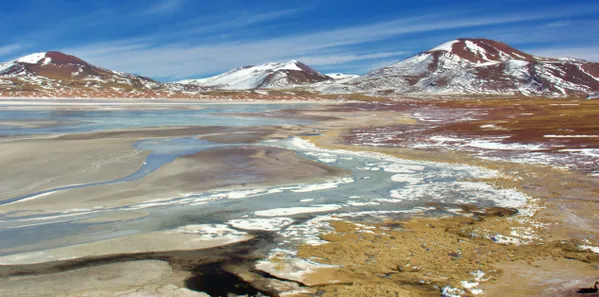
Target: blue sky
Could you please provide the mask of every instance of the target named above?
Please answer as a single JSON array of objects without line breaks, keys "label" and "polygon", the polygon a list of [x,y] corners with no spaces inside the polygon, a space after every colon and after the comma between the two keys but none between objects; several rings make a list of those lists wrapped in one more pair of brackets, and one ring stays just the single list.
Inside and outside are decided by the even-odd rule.
[{"label": "blue sky", "polygon": [[364,73],[376,68],[388,65],[449,40],[461,37],[480,37],[498,40],[533,54],[554,57],[576,57],[599,62],[599,0],[512,0],[500,1],[442,0],[396,1],[376,0],[365,1],[315,0],[293,1],[269,0],[126,0],[20,0],[3,2],[0,14],[0,60],[8,60],[33,52],[56,50],[77,56],[93,64],[110,69],[144,75],[163,81],[214,75],[240,66],[297,59],[323,72]]}]

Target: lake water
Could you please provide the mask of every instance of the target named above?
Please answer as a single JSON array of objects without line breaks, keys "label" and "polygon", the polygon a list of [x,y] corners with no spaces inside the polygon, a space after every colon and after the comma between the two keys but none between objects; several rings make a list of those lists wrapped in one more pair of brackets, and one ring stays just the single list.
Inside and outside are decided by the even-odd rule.
[{"label": "lake water", "polygon": [[[31,215],[15,218],[0,213],[0,255],[56,247],[67,244],[78,243],[138,233],[169,229],[192,224],[225,224],[234,220],[237,228],[256,219],[272,219],[273,224],[284,218],[300,224],[318,217],[335,215],[355,218],[372,217],[389,214],[444,214],[460,211],[451,205],[467,203],[513,207],[521,205],[526,198],[516,191],[496,189],[484,184],[464,181],[470,178],[493,177],[498,173],[473,167],[404,160],[373,153],[345,151],[335,151],[320,149],[297,137],[281,140],[269,140],[251,145],[283,148],[295,151],[299,156],[348,170],[352,174],[322,182],[227,191],[214,191],[194,193],[115,208],[84,209],[49,215]],[[0,126],[0,135],[29,135],[62,134],[147,127],[188,126],[253,126],[296,125],[309,123],[294,120],[237,115],[241,113],[262,113],[307,106],[284,104],[220,105],[193,104],[196,109],[167,108],[163,109],[66,110],[60,109],[0,110],[0,120],[5,121],[54,121],[59,124],[49,127],[32,127]],[[128,176],[115,180],[75,185],[66,185],[11,198],[0,203],[9,203],[38,196],[41,200],[45,194],[77,188],[126,183],[143,178],[180,156],[189,155],[205,150],[240,145],[215,143],[186,136],[142,140],[133,145],[136,149],[150,152],[143,166]],[[144,211],[150,216],[126,221],[82,224],[82,220],[102,215]],[[297,228],[286,243],[292,245],[291,237],[313,238],[312,230]],[[265,230],[273,229],[285,235],[286,229],[273,226],[263,226]],[[443,207],[431,207],[430,203],[440,203]]]}]

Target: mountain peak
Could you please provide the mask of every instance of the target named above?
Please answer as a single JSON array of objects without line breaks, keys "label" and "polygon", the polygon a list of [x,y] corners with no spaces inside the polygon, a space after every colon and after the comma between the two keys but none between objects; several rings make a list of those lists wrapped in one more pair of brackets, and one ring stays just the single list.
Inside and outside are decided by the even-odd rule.
[{"label": "mountain peak", "polygon": [[160,84],[150,79],[132,74],[118,72],[97,67],[82,60],[74,56],[55,51],[33,53],[9,62],[0,63],[0,77],[10,79],[17,84],[33,88],[45,88],[52,89],[51,85],[62,85],[70,88],[83,86],[94,88],[100,88],[108,86],[120,87],[124,85],[134,88],[143,89],[147,89],[160,87]]},{"label": "mountain peak", "polygon": [[46,53],[46,58],[49,58],[53,64],[73,64],[88,65],[88,63],[81,59],[77,57],[70,55],[65,54],[61,52],[55,51],[50,51]]},{"label": "mountain peak", "polygon": [[15,62],[19,63],[32,64],[37,64],[45,60],[46,58],[46,52],[40,52],[38,53],[33,53],[22,57],[17,59]]},{"label": "mountain peak", "polygon": [[470,62],[477,63],[498,62],[512,60],[518,60],[531,62],[537,60],[534,56],[515,49],[504,43],[493,40],[481,38],[460,38],[442,44],[424,53],[450,53]]},{"label": "mountain peak", "polygon": [[233,90],[240,90],[262,88],[283,88],[291,86],[330,80],[331,78],[317,71],[303,63],[297,60],[291,60],[286,62],[271,62],[254,66],[246,66],[234,69],[225,73],[208,78],[196,79],[191,79],[180,81],[179,83]]},{"label": "mountain peak", "polygon": [[575,59],[560,59],[536,57],[511,47],[502,42],[481,38],[461,38],[446,42],[427,51],[415,55],[386,67],[374,70],[363,76],[340,84],[326,87],[325,92],[364,92],[374,94],[397,94],[410,93],[433,94],[484,94],[507,95],[521,94],[531,96],[586,96],[586,94],[599,92],[599,64]]},{"label": "mountain peak", "polygon": [[58,65],[65,64],[71,64],[88,65],[88,63],[74,56],[69,55],[56,51],[50,51],[44,52],[34,53],[24,56],[15,60],[14,63],[18,63],[38,65],[43,65],[54,64]]}]

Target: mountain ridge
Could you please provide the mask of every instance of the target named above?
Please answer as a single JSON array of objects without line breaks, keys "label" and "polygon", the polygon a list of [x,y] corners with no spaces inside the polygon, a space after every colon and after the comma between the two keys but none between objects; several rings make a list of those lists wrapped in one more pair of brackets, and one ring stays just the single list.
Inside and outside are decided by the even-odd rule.
[{"label": "mountain ridge", "polygon": [[206,78],[184,80],[172,83],[159,82],[144,76],[110,70],[96,66],[74,56],[55,51],[35,53],[0,64],[0,96],[27,96],[30,92],[67,97],[88,96],[162,97],[197,97],[207,92],[214,92],[220,90],[233,92],[262,89],[299,89],[314,93],[343,95],[354,93],[389,97],[409,95],[510,95],[595,98],[599,91],[599,64],[579,59],[538,57],[516,49],[502,42],[481,38],[459,38],[442,44],[387,66],[373,70],[361,76],[336,73],[324,74],[297,60],[239,67],[218,75]]},{"label": "mountain ridge", "polygon": [[341,84],[327,85],[316,89],[325,93],[364,93],[382,95],[420,94],[439,95],[456,95],[469,94],[547,96],[551,97],[584,96],[599,91],[599,64],[578,59],[562,59],[537,57],[515,49],[503,43],[487,39],[460,38],[443,44],[412,56],[391,65],[374,70],[360,77]]}]

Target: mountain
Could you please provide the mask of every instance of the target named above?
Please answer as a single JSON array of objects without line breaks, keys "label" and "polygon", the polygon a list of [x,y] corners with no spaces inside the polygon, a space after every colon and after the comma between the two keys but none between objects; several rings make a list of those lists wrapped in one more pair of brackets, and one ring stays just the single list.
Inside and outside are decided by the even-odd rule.
[{"label": "mountain", "polygon": [[359,75],[352,74],[334,73],[328,73],[324,75],[326,75],[338,82],[345,82],[359,77]]},{"label": "mountain", "polygon": [[98,86],[115,85],[126,85],[135,88],[156,88],[161,85],[153,80],[148,78],[131,74],[118,72],[97,67],[86,62],[76,57],[58,52],[52,51],[48,52],[36,53],[22,57],[16,60],[0,65],[0,77],[7,78],[14,77],[19,78],[30,77],[43,77],[54,80],[62,80],[63,83],[68,83],[76,85],[83,85],[91,87]]},{"label": "mountain", "polygon": [[198,87],[192,88],[180,85],[160,83],[147,77],[100,68],[74,56],[54,51],[31,54],[6,63],[0,63],[0,95],[7,96],[30,96],[73,97],[79,96],[86,97],[93,96],[108,97],[121,96],[125,97],[158,96],[168,96],[168,93],[198,90]]},{"label": "mountain", "polygon": [[487,94],[545,96],[576,96],[585,97],[590,93],[599,93],[599,64],[577,59],[558,59],[537,57],[515,49],[503,43],[486,39],[468,39],[464,38],[448,42],[389,66],[372,71],[363,76],[342,83],[323,86],[317,89],[326,93],[346,93],[359,92],[383,95],[384,94]]},{"label": "mountain", "polygon": [[238,90],[267,89],[290,89],[307,90],[306,94],[339,94],[362,93],[379,96],[393,96],[407,94],[422,95],[461,95],[466,94],[489,95],[515,95],[561,97],[569,96],[593,99],[599,94],[599,64],[578,59],[564,58],[559,59],[538,57],[513,48],[503,43],[486,39],[469,39],[465,38],[451,41],[388,66],[370,72],[362,76],[334,73],[325,75],[296,60],[283,63],[269,63],[256,66],[245,66],[210,78],[186,80],[176,83],[162,83],[143,76],[115,71],[96,66],[74,56],[54,51],[31,54],[6,63],[0,63],[0,96],[9,97],[127,98],[246,98],[251,99],[259,95],[268,99],[286,95],[270,91],[263,95],[253,92],[234,92]]},{"label": "mountain", "polygon": [[285,63],[270,63],[254,66],[248,66],[240,67],[219,75],[207,78],[199,79],[191,79],[177,82],[181,84],[194,85],[229,90],[245,90],[263,88],[284,88],[332,80],[332,78],[327,76],[296,60],[292,60]]}]

